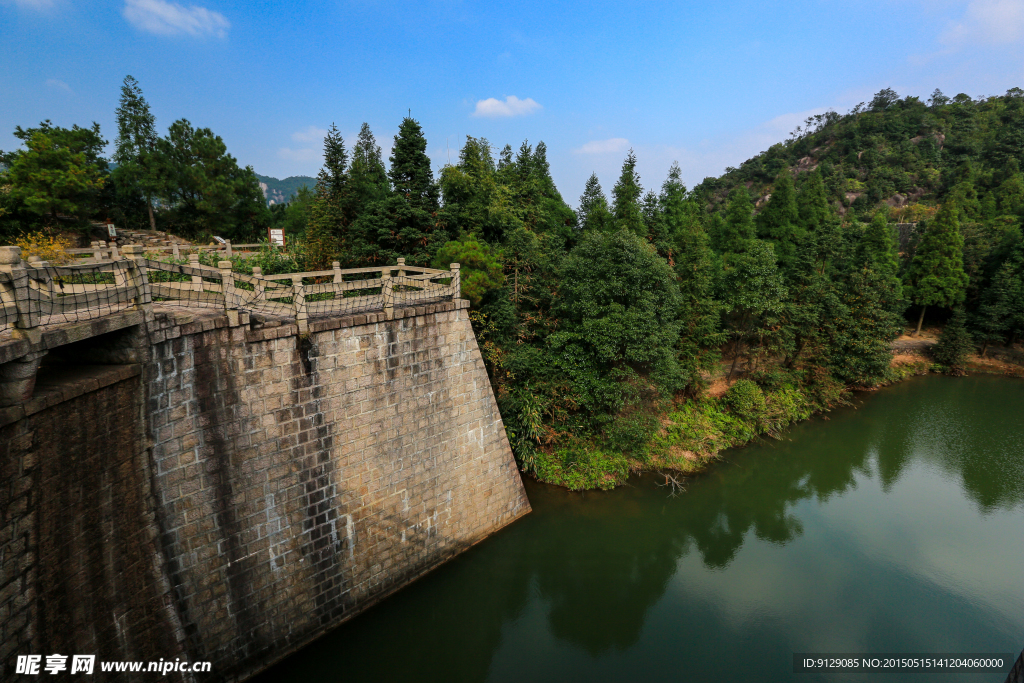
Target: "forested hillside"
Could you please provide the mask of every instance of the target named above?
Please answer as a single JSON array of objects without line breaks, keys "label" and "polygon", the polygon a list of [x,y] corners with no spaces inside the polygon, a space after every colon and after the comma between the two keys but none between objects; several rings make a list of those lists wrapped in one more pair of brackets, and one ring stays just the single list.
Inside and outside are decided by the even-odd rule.
[{"label": "forested hillside", "polygon": [[317,179],[307,176],[292,176],[282,179],[255,174],[268,205],[287,203],[293,200],[302,187],[312,189]]},{"label": "forested hillside", "polygon": [[[293,201],[265,208],[252,169],[239,169],[216,136],[180,120],[158,139],[137,83],[126,81],[119,116],[116,172],[108,173],[98,129],[18,129],[26,148],[5,156],[0,229],[56,228],[62,221],[121,210],[124,221],[153,223],[198,238],[216,230],[234,238],[258,236],[271,223],[289,232],[290,257],[311,271],[341,260],[344,267],[389,264],[400,256],[417,265],[462,264],[463,290],[514,451],[524,472],[574,488],[611,487],[637,468],[689,471],[719,451],[844,401],[849,389],[894,380],[890,343],[905,329],[950,319],[939,362],[959,372],[966,350],[1015,343],[1024,332],[1024,174],[1024,90],[977,100],[935,92],[927,102],[885,90],[847,114],[814,116],[788,140],[689,191],[677,166],[644,188],[631,151],[608,197],[593,175],[574,211],[552,183],[544,142],[496,149],[485,139],[467,138],[457,160],[434,176],[419,122],[402,120],[387,163],[366,123],[350,148],[333,125],[324,142],[324,163],[314,189],[300,190]],[[73,193],[49,180],[43,168],[77,174]],[[896,223],[909,224],[909,241],[900,250]]]}]

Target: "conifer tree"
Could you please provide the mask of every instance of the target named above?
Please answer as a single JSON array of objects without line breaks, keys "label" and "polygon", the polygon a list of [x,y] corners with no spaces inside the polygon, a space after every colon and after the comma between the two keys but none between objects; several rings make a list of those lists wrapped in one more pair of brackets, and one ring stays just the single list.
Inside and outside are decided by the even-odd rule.
[{"label": "conifer tree", "polygon": [[981,355],[985,356],[990,345],[1005,340],[1010,327],[1015,303],[1020,306],[1021,297],[1024,297],[1024,289],[1021,285],[1020,276],[1011,259],[1007,259],[1001,266],[990,284],[985,290],[975,318],[974,325],[978,332],[979,340],[982,344]]},{"label": "conifer tree", "polygon": [[681,180],[681,172],[677,163],[672,165],[659,197],[660,213],[658,222],[663,228],[665,239],[672,240],[671,261],[678,278],[681,303],[678,318],[681,323],[679,347],[680,364],[688,378],[688,385],[693,388],[701,383],[700,370],[710,370],[718,358],[717,349],[725,340],[720,331],[720,304],[714,297],[715,278],[714,261],[709,238],[697,216],[698,211]]},{"label": "conifer tree", "polygon": [[780,274],[772,245],[765,241],[756,239],[751,241],[746,252],[724,271],[722,282],[724,318],[724,325],[732,344],[733,361],[730,371],[730,377],[735,371],[739,360],[752,344],[774,343],[773,336],[780,330],[779,320],[783,313],[788,292]]},{"label": "conifer tree", "polygon": [[742,185],[738,185],[730,192],[726,207],[726,213],[723,224],[715,237],[715,247],[720,253],[729,254],[745,253],[751,240],[755,239],[755,229],[753,213],[754,209],[747,191]]},{"label": "conifer tree", "polygon": [[672,247],[667,243],[665,226],[661,218],[661,209],[658,196],[653,190],[649,190],[644,194],[641,204],[641,212],[644,220],[645,232],[649,241],[654,244],[660,255],[672,262],[670,254]]},{"label": "conifer tree", "polygon": [[622,167],[620,177],[613,189],[613,206],[612,211],[617,229],[625,229],[637,235],[646,236],[646,228],[640,203],[643,190],[640,184],[640,179],[635,169],[637,159],[631,148]]},{"label": "conifer tree", "polygon": [[888,207],[882,207],[875,214],[871,221],[866,227],[860,242],[860,253],[862,262],[867,263],[877,271],[889,277],[895,277],[898,269],[898,246],[895,232],[888,222]]},{"label": "conifer tree", "polygon": [[347,263],[394,263],[398,257],[405,257],[410,264],[428,265],[433,255],[452,238],[439,219],[439,189],[433,178],[430,161],[425,152],[427,145],[419,123],[408,117],[402,121],[394,143],[389,174],[393,190],[386,199],[373,203],[362,212],[345,232],[345,240],[342,247]]},{"label": "conifer tree", "polygon": [[330,268],[332,262],[338,257],[340,250],[340,240],[337,232],[341,219],[341,211],[337,199],[332,196],[325,181],[321,179],[317,184],[315,198],[310,208],[309,217],[305,233],[306,269],[311,270],[324,270]]},{"label": "conifer tree", "polygon": [[797,243],[804,233],[804,229],[800,225],[800,221],[793,182],[788,171],[783,171],[775,181],[772,192],[767,204],[757,217],[757,233],[760,238],[770,241],[775,248],[775,252],[781,266],[788,267],[795,257]]},{"label": "conifer tree", "polygon": [[352,158],[348,173],[349,190],[345,208],[347,222],[351,222],[371,204],[386,198],[390,191],[389,179],[381,155],[381,149],[377,144],[368,124],[364,122],[352,152]]},{"label": "conifer tree", "polygon": [[389,174],[395,192],[406,199],[410,206],[429,212],[438,210],[439,192],[433,178],[430,160],[426,153],[427,143],[419,123],[412,118],[406,117],[399,126],[399,133],[395,137],[394,147],[390,158],[391,166]]},{"label": "conifer tree", "polygon": [[577,213],[579,229],[584,232],[593,231],[607,231],[611,229],[612,216],[608,208],[607,200],[603,192],[597,174],[593,172],[586,184],[584,191],[580,198]]},{"label": "conifer tree", "polygon": [[927,306],[951,307],[963,301],[968,279],[963,267],[963,239],[960,233],[957,207],[955,201],[946,201],[939,209],[934,219],[927,225],[911,263],[908,275],[908,283],[913,301],[922,307],[915,334],[920,334]]},{"label": "conifer tree", "polygon": [[324,140],[324,163],[318,175],[318,184],[323,184],[323,190],[337,202],[341,202],[346,191],[348,182],[347,167],[348,156],[343,138],[333,122]]},{"label": "conifer tree", "polygon": [[955,310],[953,315],[943,330],[938,341],[932,349],[932,355],[938,363],[946,367],[949,374],[958,375],[966,374],[965,369],[967,357],[974,348],[974,344],[965,324],[966,319],[964,309],[958,306]]},{"label": "conifer tree", "polygon": [[122,83],[120,103],[116,111],[118,132],[113,159],[117,166],[112,179],[124,195],[141,189],[145,199],[151,231],[157,229],[153,210],[152,197],[155,189],[151,171],[152,157],[158,136],[155,127],[155,119],[137,81],[131,75],[127,75]]},{"label": "conifer tree", "polygon": [[800,224],[805,230],[813,232],[823,225],[833,215],[828,203],[820,169],[815,169],[808,176],[797,198],[798,212]]}]

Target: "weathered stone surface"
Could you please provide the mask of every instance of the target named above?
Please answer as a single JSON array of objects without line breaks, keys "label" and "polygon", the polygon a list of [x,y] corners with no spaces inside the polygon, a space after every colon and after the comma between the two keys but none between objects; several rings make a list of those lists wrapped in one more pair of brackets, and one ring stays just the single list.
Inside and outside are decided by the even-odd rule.
[{"label": "weathered stone surface", "polygon": [[[463,303],[439,304],[389,321],[379,316],[320,321],[302,338],[294,325],[231,329],[222,317],[157,315],[146,330],[153,343],[140,373],[139,366],[111,366],[100,378],[82,377],[64,387],[49,382],[36,398],[9,411],[14,422],[0,428],[0,615],[6,668],[13,654],[94,653],[105,659],[213,661],[214,679],[242,679],[350,617],[530,510]],[[127,623],[135,629],[128,639],[120,629]]]}]

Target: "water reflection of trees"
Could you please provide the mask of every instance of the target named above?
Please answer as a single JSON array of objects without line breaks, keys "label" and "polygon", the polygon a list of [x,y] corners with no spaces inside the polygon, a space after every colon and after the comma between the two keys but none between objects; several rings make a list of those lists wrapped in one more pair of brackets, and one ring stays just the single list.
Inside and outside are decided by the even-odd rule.
[{"label": "water reflection of trees", "polygon": [[[1024,502],[1024,426],[1005,422],[1015,396],[997,392],[998,385],[966,379],[929,378],[926,392],[912,383],[868,396],[862,409],[833,412],[828,424],[806,423],[791,430],[783,441],[756,445],[735,454],[691,482],[686,493],[671,499],[652,474],[612,492],[575,494],[529,482],[528,490],[535,512],[421,581],[413,589],[386,601],[311,647],[320,651],[289,660],[279,671],[294,677],[298,658],[311,679],[334,680],[337,676],[320,676],[314,661],[338,667],[338,652],[345,652],[343,669],[348,680],[430,679],[428,672],[444,672],[447,680],[486,680],[508,631],[523,639],[521,620],[544,619],[547,623],[527,621],[537,648],[547,632],[596,656],[628,649],[638,641],[651,608],[663,597],[681,559],[694,551],[708,570],[725,570],[749,538],[785,545],[802,536],[801,505],[843,496],[865,478],[877,479],[888,492],[916,461],[932,462],[959,478],[967,496],[984,510],[1011,507]],[[380,643],[402,643],[380,656]],[[1003,388],[1019,393],[1019,384]],[[547,613],[537,617],[538,603]]]},{"label": "water reflection of trees", "polygon": [[[548,522],[532,538],[543,561],[531,568],[550,607],[549,622],[552,633],[595,654],[627,648],[638,640],[647,611],[661,598],[680,558],[695,548],[707,569],[725,569],[750,535],[770,543],[785,544],[802,535],[803,528],[794,508],[803,500],[825,501],[854,489],[859,475],[879,479],[884,490],[889,490],[915,458],[933,459],[960,479],[965,494],[984,510],[1011,508],[1024,500],[1024,427],[1005,424],[1007,392],[1021,389],[984,381],[932,378],[924,395],[916,386],[896,387],[868,398],[862,410],[833,413],[829,425],[811,423],[798,426],[782,441],[751,447],[697,479],[683,496],[669,499],[664,489],[657,488],[655,474],[634,482],[633,488],[582,497],[543,487],[531,487],[531,501]],[[935,438],[922,440],[921,429],[928,430]]]}]

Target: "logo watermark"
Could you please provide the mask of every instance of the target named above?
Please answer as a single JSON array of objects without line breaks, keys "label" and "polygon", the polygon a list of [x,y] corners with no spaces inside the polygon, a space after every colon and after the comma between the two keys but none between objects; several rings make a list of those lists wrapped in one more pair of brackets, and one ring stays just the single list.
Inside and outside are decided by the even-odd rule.
[{"label": "logo watermark", "polygon": [[127,672],[136,672],[157,673],[164,675],[175,672],[190,673],[207,673],[211,671],[211,662],[191,662],[178,659],[174,660],[145,661],[101,660],[97,663],[96,655],[70,655],[54,654],[50,655],[17,655],[15,673],[25,675],[39,675],[64,673],[91,675],[97,671],[106,673]]}]

